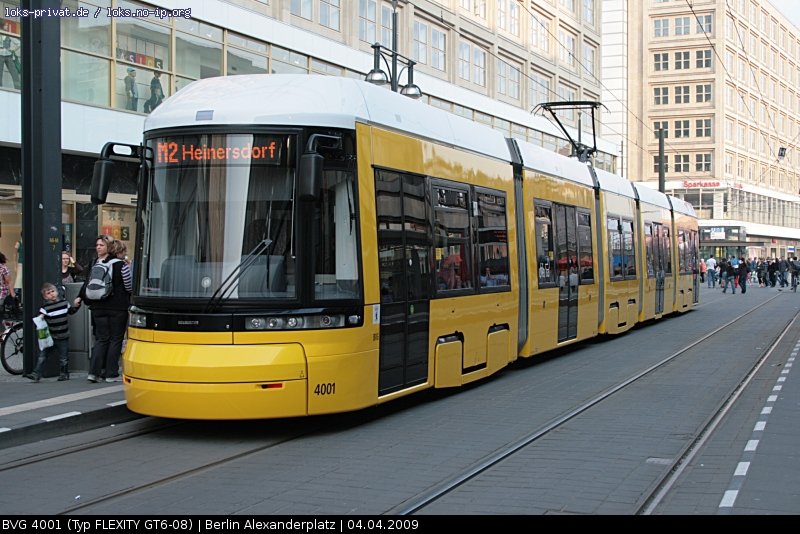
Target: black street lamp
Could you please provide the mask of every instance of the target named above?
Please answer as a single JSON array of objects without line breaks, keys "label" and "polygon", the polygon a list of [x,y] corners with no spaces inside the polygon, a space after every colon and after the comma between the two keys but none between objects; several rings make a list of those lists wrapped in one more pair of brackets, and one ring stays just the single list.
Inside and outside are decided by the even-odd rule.
[{"label": "black street lamp", "polygon": [[[393,11],[392,16],[392,49],[385,47],[376,42],[372,46],[374,53],[374,67],[367,75],[365,80],[376,85],[383,85],[390,83],[392,92],[398,92],[408,97],[416,99],[422,96],[421,90],[413,81],[413,66],[417,63],[397,52],[397,0],[392,0]],[[407,84],[399,88],[399,80],[402,70],[398,73],[398,63],[400,59],[404,64],[403,69],[407,69]],[[390,72],[390,77],[380,67],[381,58]],[[391,58],[391,65],[388,63]]]}]

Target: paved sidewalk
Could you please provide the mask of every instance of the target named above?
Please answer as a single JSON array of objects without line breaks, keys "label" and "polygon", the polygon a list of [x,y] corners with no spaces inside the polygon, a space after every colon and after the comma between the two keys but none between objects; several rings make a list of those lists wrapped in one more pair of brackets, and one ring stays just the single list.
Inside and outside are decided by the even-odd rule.
[{"label": "paved sidewalk", "polygon": [[126,408],[122,383],[93,383],[88,381],[86,372],[71,373],[71,380],[58,382],[57,377],[43,378],[38,384],[20,376],[13,376],[0,369],[0,449],[65,434],[82,431],[139,417]]}]

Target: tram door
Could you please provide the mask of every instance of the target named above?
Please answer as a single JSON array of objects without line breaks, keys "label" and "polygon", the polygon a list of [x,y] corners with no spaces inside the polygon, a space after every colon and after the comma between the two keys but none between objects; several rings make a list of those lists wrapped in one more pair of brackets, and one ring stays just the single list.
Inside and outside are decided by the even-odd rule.
[{"label": "tram door", "polygon": [[665,255],[669,253],[669,248],[668,229],[664,228],[662,224],[653,223],[653,262],[655,273],[655,315],[663,314],[667,259]]},{"label": "tram door", "polygon": [[556,265],[558,270],[559,300],[558,339],[559,343],[577,337],[578,313],[578,292],[579,284],[576,207],[553,204],[553,210]]},{"label": "tram door", "polygon": [[429,257],[431,232],[428,223],[425,178],[386,171],[378,171],[376,175],[376,198],[377,232],[381,302],[380,307],[379,396],[427,381],[428,355],[430,262]]}]

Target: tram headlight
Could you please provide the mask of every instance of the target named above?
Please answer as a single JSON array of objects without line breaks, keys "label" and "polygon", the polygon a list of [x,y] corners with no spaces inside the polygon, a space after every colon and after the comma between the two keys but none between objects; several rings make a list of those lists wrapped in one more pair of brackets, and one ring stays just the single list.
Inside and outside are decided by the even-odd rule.
[{"label": "tram headlight", "polygon": [[303,317],[289,317],[286,322],[287,327],[292,329],[303,328],[304,324]]},{"label": "tram headlight", "polygon": [[342,314],[323,314],[321,315],[311,315],[280,317],[251,316],[245,317],[244,325],[246,330],[250,331],[261,330],[297,330],[320,329],[339,328],[344,327],[349,324],[354,325],[358,324],[361,318],[357,315],[353,315],[348,317]]},{"label": "tram headlight", "polygon": [[129,316],[128,326],[136,328],[147,328],[147,322],[146,315],[141,313],[131,312],[130,311]]},{"label": "tram headlight", "polygon": [[246,330],[264,330],[266,327],[266,322],[265,318],[261,317],[248,317],[245,322],[245,326]]}]

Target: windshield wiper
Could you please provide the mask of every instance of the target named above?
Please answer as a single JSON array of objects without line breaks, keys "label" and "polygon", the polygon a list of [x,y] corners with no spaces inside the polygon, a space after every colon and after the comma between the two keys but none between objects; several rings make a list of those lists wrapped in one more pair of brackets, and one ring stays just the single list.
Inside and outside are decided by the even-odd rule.
[{"label": "windshield wiper", "polygon": [[222,303],[231,295],[233,291],[238,285],[238,280],[245,271],[255,263],[257,258],[269,248],[273,242],[272,240],[267,238],[258,243],[254,249],[249,252],[220,285],[211,296],[205,310],[206,313],[211,313],[217,310]]}]

